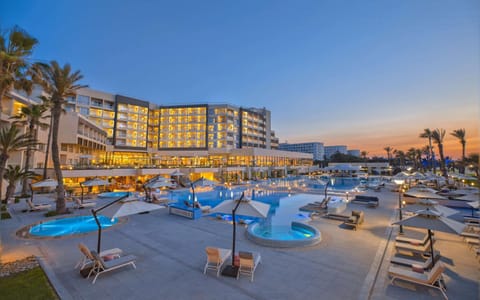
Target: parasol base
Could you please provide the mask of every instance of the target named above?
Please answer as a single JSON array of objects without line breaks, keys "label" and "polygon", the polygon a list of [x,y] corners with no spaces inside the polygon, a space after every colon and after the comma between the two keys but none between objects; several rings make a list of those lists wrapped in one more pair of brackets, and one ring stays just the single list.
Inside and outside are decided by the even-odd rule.
[{"label": "parasol base", "polygon": [[235,277],[237,277],[238,271],[238,267],[230,265],[227,265],[222,271],[222,276]]}]

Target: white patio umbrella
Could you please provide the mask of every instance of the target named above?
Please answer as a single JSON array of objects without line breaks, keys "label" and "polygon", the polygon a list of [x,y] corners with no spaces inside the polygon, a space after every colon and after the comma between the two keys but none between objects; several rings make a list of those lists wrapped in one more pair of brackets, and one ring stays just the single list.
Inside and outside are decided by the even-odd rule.
[{"label": "white patio umbrella", "polygon": [[404,172],[400,172],[400,173],[395,174],[397,175],[392,176],[392,179],[404,179],[404,180],[409,178],[410,175],[408,173]]},{"label": "white patio umbrella", "polygon": [[58,181],[53,179],[44,179],[46,180],[39,181],[34,183],[30,185],[31,193],[31,201],[33,204],[33,197],[34,191],[33,193],[33,188],[48,187],[57,187],[58,185]]},{"label": "white patio umbrella", "polygon": [[127,195],[119,198],[97,209],[92,209],[92,213],[94,217],[98,227],[98,231],[97,252],[100,253],[101,243],[101,235],[102,229],[99,221],[97,217],[97,213],[101,212],[101,214],[113,219],[130,215],[144,213],[163,208],[163,206],[158,205],[142,201],[138,201],[118,202],[121,200],[129,196]]},{"label": "white patio umbrella", "polygon": [[480,201],[476,200],[478,201],[469,202],[467,203],[470,207],[471,205],[472,213],[472,218],[474,215],[474,210],[479,208],[480,206]]},{"label": "white patio umbrella", "polygon": [[443,215],[447,217],[455,214],[459,212],[458,211],[438,204],[438,202],[430,199],[421,199],[414,204],[412,204],[406,205],[403,209],[407,210],[405,211],[415,212],[427,209],[428,208]]},{"label": "white patio umbrella", "polygon": [[197,180],[192,183],[194,187],[211,187],[216,185],[219,184],[217,181],[207,179],[203,177],[201,177],[201,178]]},{"label": "white patio umbrella", "polygon": [[83,204],[84,196],[84,192],[83,188],[84,186],[88,187],[95,186],[103,186],[112,184],[108,180],[104,180],[100,178],[96,177],[95,178],[88,180],[85,181],[80,183],[81,191],[81,201]]},{"label": "white patio umbrella", "polygon": [[432,192],[424,188],[420,189],[410,189],[404,193],[404,195],[413,197],[417,198],[432,199],[446,200],[449,199],[445,197],[437,194],[434,192]]},{"label": "white patio umbrella", "polygon": [[480,194],[478,193],[470,193],[465,195],[453,198],[454,200],[471,201],[479,201],[480,199]]},{"label": "white patio umbrella", "polygon": [[[428,231],[428,236],[430,243],[431,257],[434,258],[434,251],[432,237],[432,231],[439,231],[449,233],[459,234],[465,229],[466,225],[443,216],[439,213],[428,209],[417,211],[417,215],[398,221],[392,224],[407,226],[411,227],[427,229]],[[432,264],[435,262],[432,258]]]},{"label": "white patio umbrella", "polygon": [[40,181],[39,181],[32,184],[31,186],[35,188],[42,187],[56,187],[58,185],[58,181],[53,179],[48,179]]},{"label": "white patio umbrella", "polygon": [[421,180],[426,178],[424,174],[417,172],[415,172],[409,175],[408,176],[409,179]]},{"label": "white patio umbrella", "polygon": [[171,172],[171,176],[182,176],[186,175],[178,170],[177,170],[175,171],[172,173]]},{"label": "white patio umbrella", "polygon": [[236,239],[236,224],[235,217],[237,214],[239,215],[262,218],[266,218],[270,209],[270,205],[261,202],[255,201],[248,199],[244,199],[244,194],[243,192],[239,200],[226,200],[222,202],[211,210],[212,213],[219,213],[232,214],[233,231],[232,250],[232,261],[231,266],[227,266],[222,272],[222,274],[227,276],[236,277],[238,270],[238,268],[234,266],[234,262]]}]

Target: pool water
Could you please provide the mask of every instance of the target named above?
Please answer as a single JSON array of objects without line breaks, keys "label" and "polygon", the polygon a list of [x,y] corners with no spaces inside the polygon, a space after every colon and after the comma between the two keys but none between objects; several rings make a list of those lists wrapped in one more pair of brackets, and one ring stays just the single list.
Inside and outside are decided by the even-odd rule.
[{"label": "pool water", "polygon": [[268,239],[279,240],[295,240],[309,238],[313,236],[314,232],[306,228],[292,226],[283,225],[279,226],[271,226],[273,227],[265,226],[257,226],[253,231],[254,234],[260,237]]},{"label": "pool water", "polygon": [[[79,217],[66,218],[44,222],[34,226],[28,231],[31,235],[43,237],[53,237],[78,234],[85,233],[98,230],[97,224],[93,216],[77,216]],[[112,226],[117,223],[118,219],[111,219],[101,215],[98,218],[100,222],[102,228],[107,228]]]},{"label": "pool water", "polygon": [[106,192],[99,194],[98,197],[103,198],[117,198],[125,196],[129,194],[131,192]]}]

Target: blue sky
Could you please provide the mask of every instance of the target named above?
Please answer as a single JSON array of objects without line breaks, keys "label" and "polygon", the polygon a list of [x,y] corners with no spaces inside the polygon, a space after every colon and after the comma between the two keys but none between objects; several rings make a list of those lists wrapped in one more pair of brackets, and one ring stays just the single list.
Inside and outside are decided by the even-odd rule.
[{"label": "blue sky", "polygon": [[[425,144],[417,135],[425,128],[467,129],[467,152],[479,152],[479,69],[480,1],[420,1],[171,1],[28,1],[16,0],[0,6],[0,26],[4,29],[17,24],[41,41],[35,52],[35,59],[68,62],[85,75],[84,82],[92,88],[127,95],[161,104],[194,103],[228,103],[245,106],[266,107],[272,111],[273,128],[282,142],[321,141],[328,145],[342,144],[374,154],[385,155],[383,148],[388,145],[403,150]],[[446,154],[458,155],[459,145],[453,137],[446,136]]]}]

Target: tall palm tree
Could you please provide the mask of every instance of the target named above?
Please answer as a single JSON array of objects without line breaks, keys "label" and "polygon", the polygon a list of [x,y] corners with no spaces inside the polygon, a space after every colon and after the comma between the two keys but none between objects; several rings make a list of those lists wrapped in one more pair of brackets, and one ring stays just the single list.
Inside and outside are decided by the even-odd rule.
[{"label": "tall palm tree", "polygon": [[30,134],[22,134],[20,130],[13,124],[8,127],[5,127],[0,130],[0,200],[1,198],[1,193],[2,189],[3,177],[7,161],[12,153],[25,150],[28,147],[36,145],[38,141],[31,139]]},{"label": "tall palm tree", "polygon": [[462,146],[462,164],[461,173],[465,173],[463,172],[465,171],[463,165],[465,161],[466,157],[465,155],[466,143],[466,132],[464,128],[461,129],[453,130],[454,131],[450,134],[458,139]]},{"label": "tall palm tree", "polygon": [[385,147],[384,149],[387,153],[387,158],[390,166],[391,157],[391,153],[393,150],[394,149],[389,146]]},{"label": "tall palm tree", "polygon": [[27,179],[36,177],[36,174],[34,172],[25,170],[20,168],[20,166],[15,166],[9,165],[5,171],[3,177],[3,178],[9,182],[9,184],[7,187],[6,192],[5,203],[7,203],[9,198],[13,196],[14,192],[15,192],[16,184],[19,180],[23,180],[24,178],[28,178]]},{"label": "tall palm tree", "polygon": [[443,143],[446,131],[444,130],[446,129],[440,129],[436,128],[438,129],[433,130],[431,136],[434,143],[436,143],[438,148],[441,162],[441,167],[442,175],[447,178],[447,170],[446,170],[444,154],[443,149]]},{"label": "tall palm tree", "polygon": [[435,167],[433,159],[434,157],[432,143],[432,132],[429,128],[425,128],[423,132],[418,136],[421,138],[427,138],[429,143],[430,155],[430,168],[433,169],[434,174],[435,172]]},{"label": "tall palm tree", "polygon": [[[27,107],[22,107],[20,113],[12,117],[12,119],[18,120],[14,122],[17,123],[28,126],[27,134],[29,134],[30,138],[37,140],[38,138],[38,129],[39,127],[43,129],[47,128],[50,125],[41,121],[47,117],[43,114],[49,109],[45,105],[39,104],[35,104]],[[35,148],[31,146],[27,147],[25,163],[24,169],[27,173],[31,165],[31,159],[33,155]],[[22,184],[22,194],[27,194],[27,185],[28,177],[23,177]]]},{"label": "tall palm tree", "polygon": [[397,157],[399,161],[399,165],[400,167],[405,166],[405,158],[406,156],[404,151],[400,150],[394,150],[394,153],[396,157]]},{"label": "tall palm tree", "polygon": [[[16,26],[4,34],[0,33],[0,100],[3,99],[4,95],[13,88],[22,89],[30,92],[33,83],[29,80],[29,72],[30,64],[27,59],[32,55],[33,50],[38,41],[22,29]],[[2,111],[1,100],[0,102],[0,113]]]},{"label": "tall palm tree", "polygon": [[58,181],[57,192],[56,212],[61,214],[66,212],[65,194],[64,192],[63,177],[60,164],[60,157],[58,141],[59,122],[61,117],[62,109],[67,97],[75,95],[78,89],[86,87],[86,85],[81,85],[77,83],[83,78],[79,70],[72,72],[70,64],[66,64],[62,67],[55,61],[51,61],[50,64],[40,66],[42,75],[42,79],[41,83],[46,93],[50,94],[52,122],[52,158],[57,181]]},{"label": "tall palm tree", "polygon": [[[431,150],[430,147],[427,145],[422,148],[421,149],[422,155],[425,155],[427,162],[431,162],[430,161]],[[422,168],[425,170],[428,168]],[[421,165],[423,166],[422,162]]]}]

